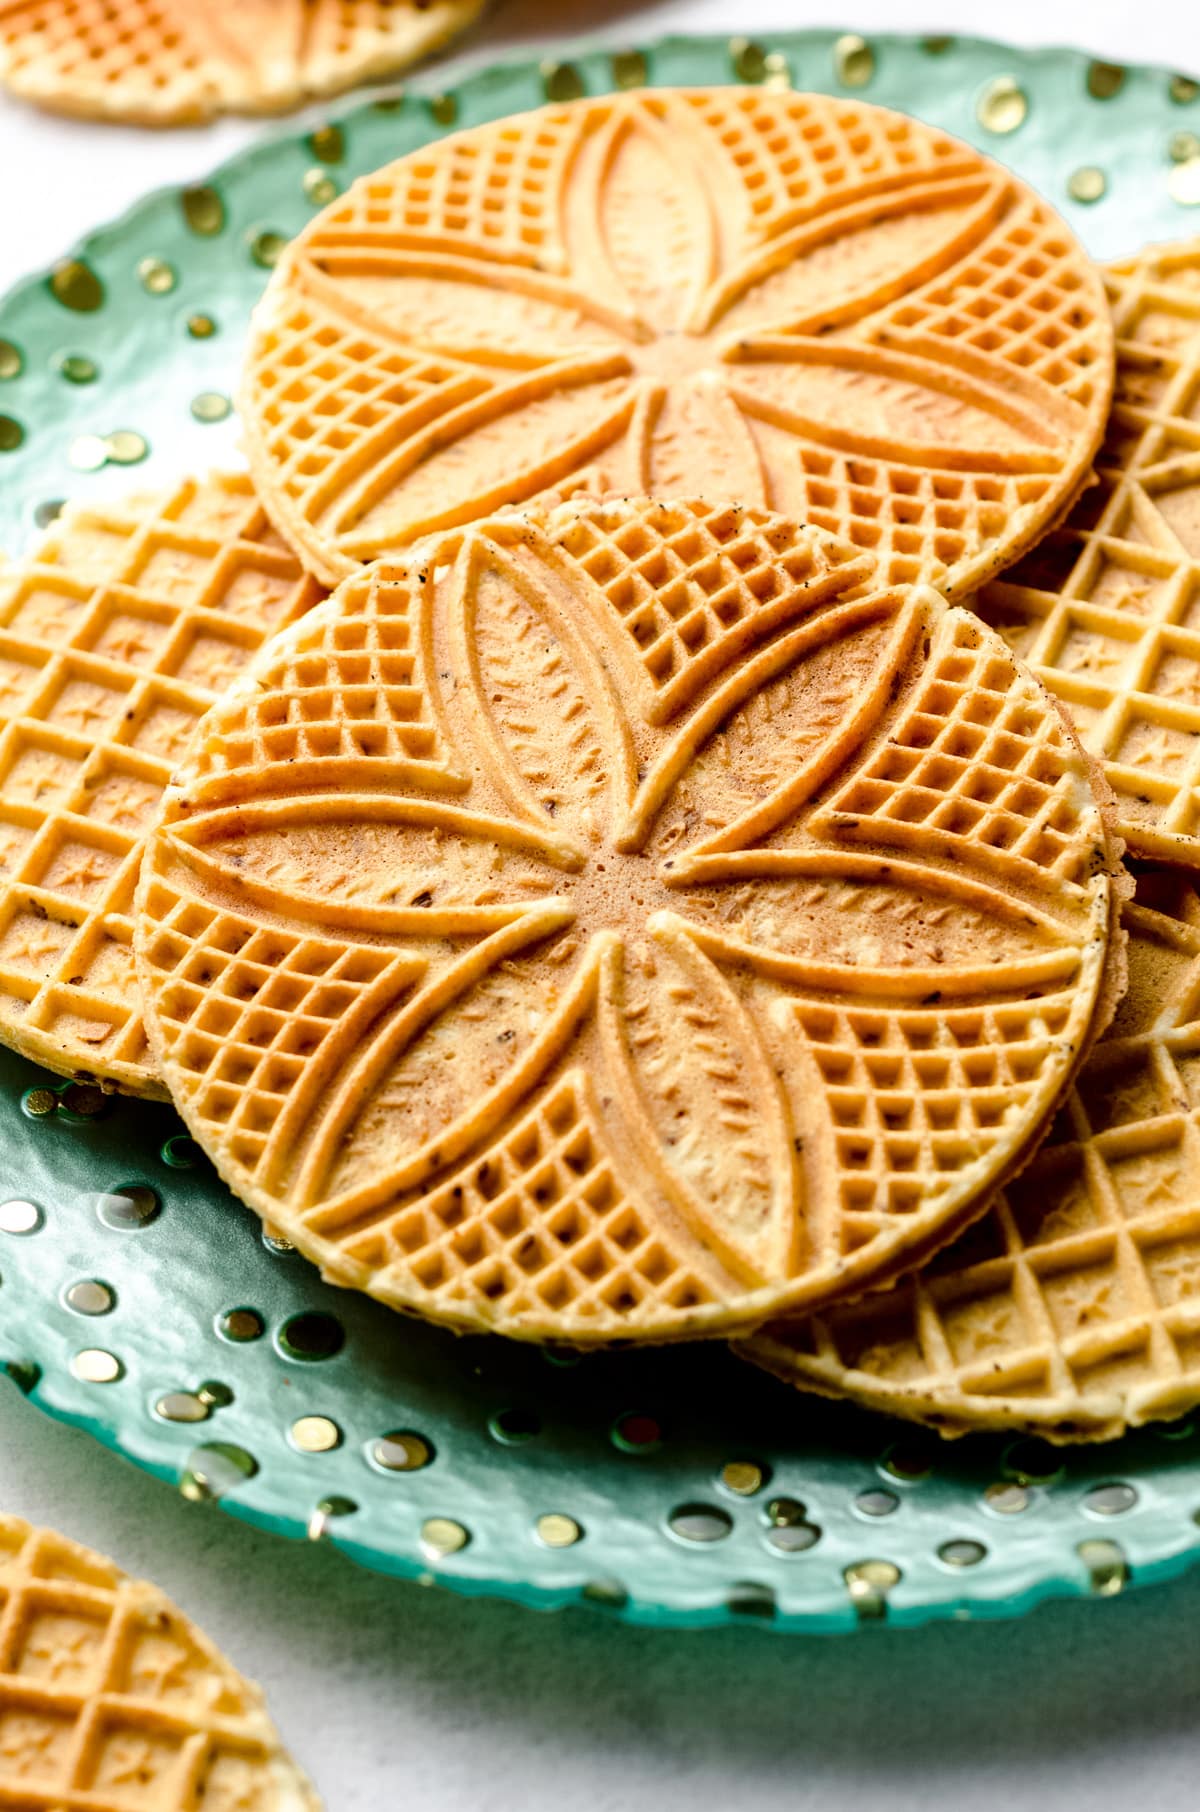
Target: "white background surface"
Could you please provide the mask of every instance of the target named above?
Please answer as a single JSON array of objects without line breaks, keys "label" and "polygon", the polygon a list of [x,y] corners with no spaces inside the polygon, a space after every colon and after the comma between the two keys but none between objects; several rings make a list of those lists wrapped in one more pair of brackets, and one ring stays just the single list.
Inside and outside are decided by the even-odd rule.
[{"label": "white background surface", "polygon": [[[52,1424],[0,1385],[0,1509],[49,1523],[94,1544],[166,1587],[269,1691],[278,1722],[334,1812],[735,1812],[1020,1812],[1196,1811],[1200,1786],[1200,1576],[1113,1602],[1048,1606],[1023,1622],[828,1639],[781,1638],[759,1629],[684,1636],[630,1630],[581,1613],[544,1616],[367,1578],[326,1548],[294,1547],[183,1501],[81,1436]],[[1007,0],[1003,7],[966,9],[961,0],[857,0],[844,15],[797,0],[506,0],[465,53],[443,65],[446,85],[477,62],[577,36],[632,42],[669,30],[758,31],[814,25],[923,31],[970,28],[1024,43],[1076,43],[1102,56],[1200,70],[1200,14],[1190,0]],[[200,176],[262,130],[245,122],[161,135],[59,122],[0,101],[0,288],[61,253],[77,234],[119,212],[149,187]]]}]

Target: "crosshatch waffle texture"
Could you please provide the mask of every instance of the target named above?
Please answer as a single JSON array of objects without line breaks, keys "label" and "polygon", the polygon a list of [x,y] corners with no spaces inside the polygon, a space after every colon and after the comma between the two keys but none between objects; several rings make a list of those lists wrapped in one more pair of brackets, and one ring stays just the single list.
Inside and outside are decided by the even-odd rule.
[{"label": "crosshatch waffle texture", "polygon": [[131,1580],[109,1561],[74,1542],[11,1517],[0,1517],[0,1805],[16,1812],[319,1812],[319,1803],[302,1774],[282,1749],[258,1688],[246,1681],[155,1587]]},{"label": "crosshatch waffle texture", "polygon": [[240,0],[227,4],[189,0],[0,0],[0,78],[17,94],[58,111],[163,125],[196,121],[218,113],[275,111],[401,70],[441,47],[479,15],[485,0]]},{"label": "crosshatch waffle texture", "polygon": [[925,586],[866,591],[869,561],[817,531],[731,504],[578,501],[449,533],[346,583],[322,610],[280,638],[206,722],[148,849],[138,901],[138,962],[153,1045],[180,1111],[233,1188],[336,1280],[452,1324],[581,1343],[715,1334],[789,1305],[822,1302],[913,1264],[972,1217],[982,1190],[1018,1165],[1073,1073],[1114,982],[1106,964],[1115,883],[1089,769],[1057,710],[990,632]]},{"label": "crosshatch waffle texture", "polygon": [[1109,1031],[1088,1059],[1044,1146],[1026,1172],[997,1198],[987,1216],[915,1278],[816,1320],[769,1327],[738,1349],[801,1388],[856,1398],[872,1407],[934,1424],[948,1435],[979,1427],[1028,1428],[1053,1440],[1112,1439],[1132,1425],[1178,1416],[1200,1403],[1200,901],[1190,884],[1156,878],[1157,898],[1166,911],[1128,906],[1130,988]]},{"label": "crosshatch waffle texture", "polygon": [[1118,343],[1115,401],[1106,441],[1097,461],[1098,484],[1084,493],[1068,520],[1009,574],[982,592],[975,605],[1069,709],[1085,747],[1099,759],[1116,796],[1120,831],[1134,854],[1192,866],[1200,864],[1200,427],[1200,245],[1200,238],[1178,246],[1154,248],[1108,270],[1107,279]]},{"label": "crosshatch waffle texture", "polygon": [[853,99],[732,88],[646,91],[550,108],[458,134],[366,177],[307,226],[280,264],[258,312],[241,401],[253,473],[279,528],[328,583],[420,536],[553,489],[725,497],[782,511],[838,534],[875,556],[881,583],[932,581],[957,596],[1011,561],[1062,511],[1084,480],[1102,431],[1112,384],[1112,336],[1101,280],[1063,223],[1017,179],[961,142],[911,119]]},{"label": "crosshatch waffle texture", "polygon": [[245,476],[184,481],[168,494],[67,510],[31,559],[0,576],[0,1040],[60,1073],[98,1078],[134,1094],[166,1094],[148,1061],[132,963],[130,918],[144,831],[199,719],[272,631],[283,627],[323,595],[272,530]]}]

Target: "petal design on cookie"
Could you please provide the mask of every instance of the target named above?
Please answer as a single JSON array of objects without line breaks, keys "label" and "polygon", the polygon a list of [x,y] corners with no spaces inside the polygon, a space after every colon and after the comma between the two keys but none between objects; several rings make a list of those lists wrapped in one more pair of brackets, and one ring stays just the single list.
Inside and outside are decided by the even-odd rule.
[{"label": "petal design on cookie", "polygon": [[928,578],[964,590],[969,576],[1024,545],[1085,474],[1106,411],[1110,339],[1101,289],[1062,225],[1006,171],[941,133],[860,102],[768,93],[661,91],[601,98],[458,134],[361,182],[311,224],[280,265],[259,313],[243,405],[253,465],[281,525],[330,581],[420,535],[580,482],[583,472],[599,492],[736,497],[850,533],[892,579]]},{"label": "petal design on cookie", "polygon": [[445,703],[462,740],[475,747],[478,769],[516,811],[584,856],[625,816],[636,781],[636,757],[623,699],[620,667],[598,651],[586,620],[564,609],[544,564],[472,536],[460,556],[446,613],[447,645],[459,682]]},{"label": "petal design on cookie", "polygon": [[797,1267],[801,1237],[799,1185],[783,1092],[761,1046],[749,1015],[674,914],[660,914],[648,921],[648,937],[621,955],[614,949],[606,965],[601,1013],[602,1044],[626,1137],[670,1202],[708,1247],[748,1284],[791,1275]]},{"label": "petal design on cookie", "polygon": [[[591,136],[580,153],[577,183],[580,195],[565,220],[572,274],[581,288],[624,305],[636,338],[678,333],[689,325],[716,270],[718,243],[712,201],[692,160],[679,157],[669,120],[663,121],[652,106],[614,114],[609,123]],[[655,197],[654,209],[647,209],[647,196]],[[663,112],[675,113],[669,102]]]},{"label": "petal design on cookie", "polygon": [[1021,1158],[1072,1071],[1103,987],[1111,892],[1103,825],[1083,761],[1051,705],[990,632],[922,586],[873,589],[869,563],[811,530],[742,505],[593,499],[490,516],[351,580],[214,713],[142,870],[138,969],[176,1099],[234,1185],[337,1279],[455,1324],[595,1343],[640,1330],[666,1339],[751,1325],[767,1312],[826,1301],[916,1261],[970,1212],[988,1181]]},{"label": "petal design on cookie", "polygon": [[737,340],[765,334],[820,333],[858,321],[898,294],[905,293],[976,248],[1009,200],[1010,186],[1000,174],[976,170],[912,183],[886,196],[874,192],[851,198],[803,226],[775,235],[741,264],[726,271],[703,302],[704,323]]},{"label": "petal design on cookie", "polygon": [[348,551],[363,564],[429,532],[475,519],[481,497],[496,508],[525,501],[602,453],[628,429],[636,399],[625,356],[617,353],[563,369],[554,366],[468,401],[405,437],[386,429],[389,445],[379,440],[370,469],[360,478],[361,460],[342,461],[338,495],[327,485],[328,513]]}]

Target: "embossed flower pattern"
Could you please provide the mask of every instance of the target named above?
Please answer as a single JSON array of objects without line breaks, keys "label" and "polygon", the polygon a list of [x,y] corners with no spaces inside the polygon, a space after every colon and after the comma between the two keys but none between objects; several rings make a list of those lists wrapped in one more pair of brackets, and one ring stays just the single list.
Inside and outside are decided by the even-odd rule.
[{"label": "embossed flower pattern", "polygon": [[861,102],[744,90],[629,95],[557,108],[455,136],[361,181],[299,236],[260,309],[244,398],[255,474],[283,529],[329,581],[415,538],[550,488],[726,498],[787,511],[873,552],[885,579],[933,578],[959,592],[1009,560],[1078,487],[1101,430],[1111,384],[1111,333],[1100,282],[1062,223],[1004,170],[947,135]]},{"label": "embossed flower pattern", "polygon": [[313,624],[288,637],[251,696],[212,714],[201,760],[158,838],[143,893],[142,974],[175,1098],[240,1190],[347,1281],[377,1280],[445,1317],[570,1326],[590,1338],[642,1320],[674,1333],[886,1267],[892,1255],[951,1221],[978,1177],[1020,1148],[1068,1073],[1103,970],[1108,881],[1096,865],[1100,824],[1083,765],[1049,704],[993,637],[922,588],[867,589],[868,562],[786,521],[725,506],[563,505],[545,521],[500,517],[348,584]]}]

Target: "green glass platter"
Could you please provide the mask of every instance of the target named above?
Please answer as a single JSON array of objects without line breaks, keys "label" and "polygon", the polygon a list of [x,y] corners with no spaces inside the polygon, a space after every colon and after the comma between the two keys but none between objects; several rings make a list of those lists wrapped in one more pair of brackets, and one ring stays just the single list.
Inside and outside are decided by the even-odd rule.
[{"label": "green glass platter", "polygon": [[[1038,1442],[975,1438],[951,1445],[840,1406],[803,1399],[712,1346],[577,1357],[429,1329],[327,1286],[231,1198],[168,1108],[101,1096],[0,1052],[0,1364],[39,1407],[92,1433],[177,1489],[285,1534],[328,1540],[365,1566],[544,1607],[585,1602],[644,1624],[707,1625],[755,1616],[780,1629],[844,1629],[872,1621],[1017,1614],[1048,1595],[1114,1592],[1177,1573],[1200,1552],[1200,1428],[1178,1423],[1104,1448],[1053,1452]],[[236,444],[233,394],[249,311],[283,242],[353,177],[454,127],[620,85],[751,80],[857,94],[914,112],[1001,157],[1059,206],[1099,257],[1200,230],[1200,87],[1178,74],[1095,63],[1071,50],[1029,53],[972,40],[876,38],[809,32],[753,43],[674,38],[648,48],[489,68],[444,95],[428,87],[362,106],[314,133],[271,136],[193,190],[156,193],[0,302],[0,545],[19,553],[67,496],[112,494],[228,461]]]}]

